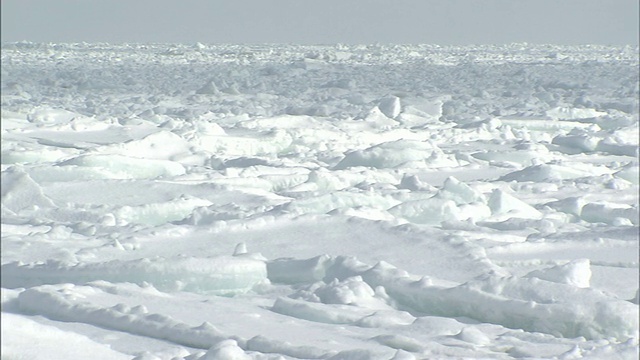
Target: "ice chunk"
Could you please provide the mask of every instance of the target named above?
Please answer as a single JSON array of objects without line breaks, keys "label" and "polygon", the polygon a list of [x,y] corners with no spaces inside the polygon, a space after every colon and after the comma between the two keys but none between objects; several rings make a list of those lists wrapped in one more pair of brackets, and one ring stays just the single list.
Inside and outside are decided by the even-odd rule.
[{"label": "ice chunk", "polygon": [[428,184],[424,183],[415,175],[410,175],[404,174],[400,184],[397,187],[400,189],[407,189],[413,191],[431,191],[435,189],[434,187]]},{"label": "ice chunk", "polygon": [[309,259],[302,260],[294,259],[277,259],[267,263],[268,277],[271,282],[292,284],[292,283],[315,282],[324,278],[327,268],[333,263],[333,259],[327,255],[322,255]]},{"label": "ice chunk", "polygon": [[629,164],[622,169],[614,173],[615,176],[621,178],[630,182],[638,186],[640,182],[640,167],[636,164]]},{"label": "ice chunk", "polygon": [[236,256],[247,254],[247,248],[246,243],[238,243],[235,248],[234,253],[233,255]]},{"label": "ice chunk", "polygon": [[457,205],[477,202],[486,203],[487,200],[483,194],[473,189],[466,184],[453,177],[448,177],[445,181],[443,186],[434,197],[453,200]]},{"label": "ice chunk", "polygon": [[411,140],[397,140],[397,141],[382,143],[363,150],[357,150],[346,154],[345,158],[340,161],[335,167],[336,170],[344,169],[357,166],[363,166],[377,168],[393,168],[402,166],[404,164],[415,162],[423,162],[427,160],[440,150],[434,145],[429,143]]},{"label": "ice chunk", "polygon": [[560,145],[569,148],[573,148],[583,152],[591,152],[595,151],[597,147],[600,140],[599,138],[584,134],[582,135],[569,135],[565,136],[559,135],[552,140],[552,144]]},{"label": "ice chunk", "polygon": [[387,129],[391,127],[398,126],[399,122],[389,117],[382,112],[378,107],[375,107],[367,113],[364,119],[366,122],[374,124],[378,128]]},{"label": "ice chunk", "polygon": [[510,215],[513,217],[519,217],[539,219],[543,216],[540,212],[531,206],[500,189],[495,189],[492,193],[488,201],[488,205],[494,215]]},{"label": "ice chunk", "polygon": [[427,224],[438,225],[444,221],[461,220],[460,215],[460,210],[452,200],[442,199],[433,197],[428,199],[408,201],[398,205],[388,210],[392,214],[418,224]]},{"label": "ice chunk", "polygon": [[586,288],[590,287],[591,271],[589,259],[577,259],[563,265],[559,265],[548,269],[538,270],[529,273],[525,277],[533,277],[554,282],[567,284],[582,288]]},{"label": "ice chunk", "polygon": [[395,119],[401,112],[401,103],[400,98],[394,96],[391,96],[384,98],[379,102],[378,107],[383,114],[391,119]]},{"label": "ice chunk", "polygon": [[571,197],[563,199],[547,203],[545,205],[562,212],[579,216],[581,215],[583,206],[586,204],[586,200],[581,197]]},{"label": "ice chunk", "polygon": [[196,93],[197,94],[217,95],[221,93],[217,86],[214,80],[210,79],[207,83],[197,90]]}]

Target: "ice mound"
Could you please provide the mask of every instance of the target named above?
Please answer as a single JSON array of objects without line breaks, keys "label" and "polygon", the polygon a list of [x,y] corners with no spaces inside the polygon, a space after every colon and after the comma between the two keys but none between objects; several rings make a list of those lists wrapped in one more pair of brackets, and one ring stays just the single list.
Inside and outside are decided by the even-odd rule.
[{"label": "ice mound", "polygon": [[135,223],[151,225],[160,225],[168,222],[182,220],[186,218],[193,213],[194,209],[211,205],[210,201],[202,199],[182,197],[167,202],[157,203],[152,203],[136,206],[122,206],[114,212],[115,218],[119,224]]},{"label": "ice mound", "polygon": [[16,213],[26,209],[33,209],[39,207],[49,207],[53,206],[53,201],[44,194],[42,188],[25,172],[21,169],[16,167],[12,167],[2,172],[1,181],[2,207]]},{"label": "ice mound", "polygon": [[307,358],[310,359],[317,359],[326,358],[336,353],[335,351],[326,351],[313,346],[296,346],[287,341],[277,340],[270,339],[262,335],[258,335],[246,341],[246,350],[264,353],[269,353],[282,354],[289,357],[303,359]]},{"label": "ice mound", "polygon": [[163,291],[179,291],[202,292],[218,294],[230,294],[247,291],[257,284],[265,281],[267,277],[267,268],[265,262],[246,257],[219,256],[206,258],[184,257],[145,259],[124,261],[116,260],[98,263],[69,264],[53,261],[42,264],[27,264],[11,263],[2,265],[2,285],[9,288],[34,286],[42,284],[72,283],[79,284],[101,279],[112,282],[148,283]]},{"label": "ice mound", "polygon": [[582,152],[592,152],[596,150],[600,141],[598,137],[591,136],[587,134],[579,134],[573,135],[559,135],[553,138],[552,144],[560,145],[568,148],[572,148]]},{"label": "ice mound", "polygon": [[517,171],[506,174],[498,179],[500,181],[536,182],[542,182],[566,180],[591,176],[594,174],[565,166],[553,164],[541,164],[539,165],[533,165]]},{"label": "ice mound", "polygon": [[45,285],[36,287],[23,291],[18,297],[18,302],[21,310],[27,312],[38,313],[54,320],[92,324],[101,327],[159,339],[166,339],[175,343],[191,347],[207,349],[226,339],[217,328],[206,322],[196,327],[191,326],[165,315],[154,313],[149,313],[144,305],[130,307],[124,304],[118,304],[112,307],[104,307],[81,300],[89,295],[93,295],[107,292],[92,286],[77,286],[69,284],[62,285]]},{"label": "ice mound", "polygon": [[544,280],[572,285],[581,288],[586,288],[590,287],[591,271],[589,259],[577,259],[563,265],[559,265],[548,269],[540,270],[536,270],[526,275],[528,278],[534,277]]},{"label": "ice mound", "polygon": [[271,156],[279,153],[285,150],[291,146],[293,142],[293,137],[287,132],[281,129],[276,130],[260,132],[253,134],[241,136],[222,135],[194,134],[191,143],[195,145],[199,148],[210,152],[214,154],[224,154],[228,156]]},{"label": "ice mound", "polygon": [[609,203],[604,202],[602,203],[589,203],[583,206],[580,216],[583,220],[594,223],[619,224],[638,225],[640,218],[638,205],[630,206],[626,205]]},{"label": "ice mound", "polygon": [[334,278],[328,283],[321,281],[307,286],[290,296],[292,298],[280,298],[274,303],[273,311],[312,321],[334,324],[349,324],[364,327],[376,327],[400,325],[409,325],[417,319],[405,311],[396,311],[394,302],[386,293],[383,287],[372,288],[358,275],[341,280]]},{"label": "ice mound", "polygon": [[31,149],[6,149],[4,147],[0,156],[2,164],[38,164],[58,161],[77,154],[77,149],[54,149],[46,151]]},{"label": "ice mound", "polygon": [[490,162],[491,163],[517,164],[525,166],[529,165],[534,161],[546,161],[551,160],[552,157],[548,149],[544,146],[534,146],[536,145],[525,148],[520,148],[509,150],[496,150],[477,152],[470,155],[474,158]]},{"label": "ice mound", "polygon": [[341,190],[361,184],[365,182],[392,183],[396,181],[394,176],[390,174],[373,171],[366,169],[358,172],[340,171],[329,171],[322,169],[314,169],[308,173],[307,181],[299,186],[293,188],[297,191],[326,191]]},{"label": "ice mound", "polygon": [[[589,129],[574,129],[566,135],[559,135],[553,138],[552,144],[558,145],[563,149],[573,150],[572,151],[560,150],[567,153],[574,153],[583,152],[590,153],[595,151],[607,154],[614,155],[637,157],[639,152],[638,147],[638,133],[637,128],[632,130],[627,127],[626,131],[616,131],[605,136],[602,132],[597,133]],[[632,134],[630,137],[628,133]]]},{"label": "ice mound", "polygon": [[29,122],[42,125],[48,125],[67,124],[76,118],[83,117],[83,116],[77,113],[71,111],[60,109],[55,109],[43,107],[40,107],[30,113],[27,118]]},{"label": "ice mound", "polygon": [[394,349],[398,349],[392,360],[416,360],[414,353],[419,353],[425,350],[425,345],[418,340],[407,336],[392,334],[394,335],[379,335],[371,339],[384,345]]},{"label": "ice mound", "polygon": [[[638,336],[638,307],[632,303],[588,287],[590,272],[588,261],[580,260],[561,266],[532,273],[524,278],[512,276],[486,275],[459,285],[429,277],[421,278],[383,262],[371,267],[356,261],[340,261],[336,258],[324,256],[305,260],[291,259],[270,261],[269,277],[272,282],[286,281],[290,283],[294,274],[307,274],[297,277],[294,281],[315,282],[296,293],[292,298],[280,298],[275,302],[273,311],[317,322],[338,324],[343,323],[363,325],[365,309],[393,309],[399,307],[416,311],[429,315],[448,317],[468,317],[479,321],[502,325],[510,328],[541,332],[566,337],[583,336],[590,339],[599,339],[611,336],[621,339]],[[401,324],[404,315],[397,313],[391,317]],[[471,341],[478,338],[471,333],[462,336]]]},{"label": "ice mound", "polygon": [[388,142],[376,145],[363,150],[358,150],[348,153],[333,169],[339,170],[359,166],[370,167],[382,169],[387,168],[394,168],[419,164],[431,164],[437,166],[439,161],[434,161],[442,152],[436,145],[424,142],[412,140],[397,140],[392,142]]},{"label": "ice mound", "polygon": [[220,342],[210,348],[203,357],[200,358],[200,360],[250,360],[254,357],[249,356],[243,349],[239,347],[237,341],[232,339],[228,339]]},{"label": "ice mound", "polygon": [[582,119],[595,118],[595,117],[607,115],[607,113],[605,112],[598,111],[594,109],[584,108],[560,107],[556,107],[546,111],[546,115],[550,117],[555,120],[563,120]]},{"label": "ice mound", "polygon": [[323,214],[338,209],[346,209],[362,207],[370,207],[385,210],[397,205],[398,201],[386,196],[364,192],[360,193],[356,192],[338,191],[332,193],[304,199],[294,200],[283,207],[287,211],[298,214],[311,213],[309,214],[318,213]]},{"label": "ice mound", "polygon": [[424,183],[415,175],[409,175],[405,174],[402,179],[400,183],[397,187],[400,189],[405,189],[413,191],[432,191],[436,189],[432,186]]},{"label": "ice mound", "polygon": [[264,117],[243,121],[239,124],[242,128],[249,129],[307,129],[311,127],[315,130],[319,130],[325,128],[331,128],[329,124],[316,120],[313,116],[299,115],[279,115],[281,116]]},{"label": "ice mound", "polygon": [[218,136],[222,136],[227,135],[226,131],[218,124],[209,120],[207,116],[201,116],[198,120],[194,120],[192,124],[193,124],[194,130],[197,134],[209,135]]},{"label": "ice mound", "polygon": [[483,194],[473,189],[468,185],[458,180],[454,177],[448,177],[445,181],[442,188],[431,198],[406,201],[389,209],[389,213],[419,224],[440,224],[443,222],[453,222],[469,220],[477,221],[487,218],[491,216],[491,209],[487,205],[487,199]]},{"label": "ice mound", "polygon": [[355,324],[360,320],[371,315],[371,311],[364,312],[362,309],[356,307],[350,308],[343,306],[333,306],[320,303],[304,301],[281,297],[276,300],[271,310],[277,313],[315,322],[330,324]]},{"label": "ice mound", "polygon": [[185,174],[186,170],[181,164],[166,160],[142,159],[119,155],[83,155],[59,163],[58,166],[71,166],[84,167],[97,170],[96,175],[111,179],[139,179],[165,177],[175,176]]},{"label": "ice mound", "polygon": [[340,280],[334,278],[331,282],[327,283],[321,282],[313,284],[307,289],[297,295],[308,300],[319,302],[326,304],[338,304],[351,305],[369,308],[389,308],[388,302],[389,298],[382,288],[373,289],[363,280],[361,276],[355,276]]},{"label": "ice mound", "polygon": [[622,339],[638,336],[638,308],[635,304],[605,295],[601,292],[569,285],[547,282],[535,278],[527,279],[514,277],[487,276],[450,288],[433,285],[429,282],[413,278],[391,266],[380,264],[361,274],[362,278],[371,286],[383,286],[388,294],[399,303],[421,312],[433,315],[452,317],[466,316],[480,321],[498,324],[511,328],[542,332],[565,337],[583,336],[590,339],[597,339],[612,336]]},{"label": "ice mound", "polygon": [[[44,325],[27,317],[2,311],[2,357],[8,359],[36,359],[59,360],[76,359],[81,358],[89,354],[96,359],[130,360],[131,356],[119,352],[112,349],[107,345],[93,340],[88,337],[72,331],[64,331],[54,326]],[[37,334],[38,339],[37,343],[32,341],[33,334]],[[65,346],[61,346],[61,339],[64,339]]]},{"label": "ice mound", "polygon": [[[556,131],[564,131],[568,132],[574,129],[590,129],[594,128],[594,124],[579,122],[581,121],[577,121],[561,120],[563,121],[552,120],[548,118],[531,118],[527,117],[521,118],[508,116],[510,117],[501,117],[500,120],[503,125],[512,127],[514,129],[526,129],[530,132],[544,132],[541,136],[546,137],[550,135],[547,133],[552,133]],[[599,128],[596,124],[595,128]]]},{"label": "ice mound", "polygon": [[491,339],[487,335],[476,329],[472,327],[465,327],[457,334],[454,337],[468,343],[479,345],[486,345],[491,343]]},{"label": "ice mound", "polygon": [[158,131],[138,140],[132,140],[122,144],[108,146],[101,149],[103,154],[117,154],[134,158],[165,160],[169,160],[178,155],[182,155],[190,152],[191,145],[181,137],[169,131]]},{"label": "ice mound", "polygon": [[596,148],[596,152],[597,151],[614,155],[628,156],[636,158],[640,155],[640,149],[637,143],[635,144],[622,143],[611,138],[607,138],[602,140],[601,140]]}]

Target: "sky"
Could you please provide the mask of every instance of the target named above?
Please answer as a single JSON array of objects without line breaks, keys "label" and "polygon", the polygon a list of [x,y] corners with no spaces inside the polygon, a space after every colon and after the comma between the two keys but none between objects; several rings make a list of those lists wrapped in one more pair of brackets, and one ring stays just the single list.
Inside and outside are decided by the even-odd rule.
[{"label": "sky", "polygon": [[253,44],[262,43],[327,44],[336,43],[356,44],[385,43],[424,43],[450,45],[528,43],[579,44],[639,44],[639,0],[225,0],[1,0],[1,38],[3,42],[23,41],[44,42],[78,42],[231,43]]}]

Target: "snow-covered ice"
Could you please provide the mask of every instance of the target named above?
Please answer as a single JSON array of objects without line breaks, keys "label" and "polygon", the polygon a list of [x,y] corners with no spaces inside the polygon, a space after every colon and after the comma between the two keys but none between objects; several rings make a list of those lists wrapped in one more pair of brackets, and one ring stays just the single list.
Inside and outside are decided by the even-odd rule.
[{"label": "snow-covered ice", "polygon": [[50,44],[2,43],[2,191],[2,356],[13,359],[353,359],[637,359],[639,348],[639,109],[638,47],[526,45],[443,47],[432,45],[277,45]]}]

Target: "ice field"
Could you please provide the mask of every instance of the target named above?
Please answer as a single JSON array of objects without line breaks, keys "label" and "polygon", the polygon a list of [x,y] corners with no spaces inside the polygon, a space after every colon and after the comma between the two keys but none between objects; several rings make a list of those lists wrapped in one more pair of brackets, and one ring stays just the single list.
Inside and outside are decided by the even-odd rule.
[{"label": "ice field", "polygon": [[637,359],[639,349],[639,72],[638,47],[526,45],[443,47],[433,45],[305,46],[282,45],[48,44],[2,43],[1,65],[2,201],[1,275],[2,287],[2,359],[135,359],[139,360],[284,359]]}]

